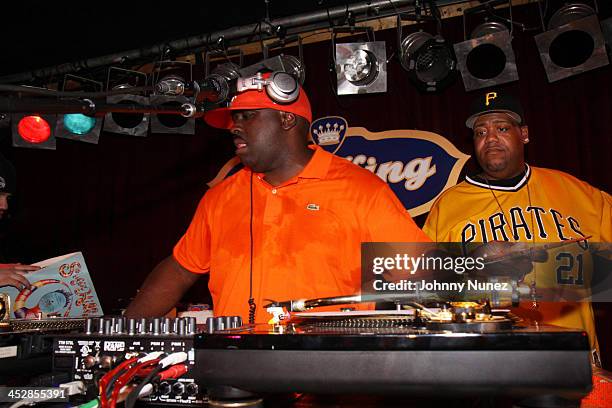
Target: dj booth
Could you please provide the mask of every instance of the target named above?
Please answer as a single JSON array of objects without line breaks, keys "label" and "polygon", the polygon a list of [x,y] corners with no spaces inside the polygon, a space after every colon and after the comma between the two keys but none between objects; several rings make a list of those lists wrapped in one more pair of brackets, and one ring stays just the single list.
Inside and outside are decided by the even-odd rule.
[{"label": "dj booth", "polygon": [[[155,354],[158,359],[167,356],[181,356],[174,364],[182,370],[178,375],[159,378],[131,401],[137,406],[222,406],[226,407],[269,406],[298,407],[357,406],[376,407],[399,406],[494,406],[555,407],[577,406],[593,387],[588,338],[585,333],[550,326],[525,327],[503,316],[491,316],[487,319],[439,322],[412,310],[382,312],[302,313],[281,325],[246,325],[237,317],[209,318],[206,325],[197,325],[194,318],[128,319],[124,317],[105,317],[67,320],[13,321],[3,327],[0,344],[3,357],[0,372],[4,384],[17,387],[29,385],[52,387],[76,381],[78,389],[69,396],[70,406],[93,401],[104,393],[106,401],[99,401],[100,406],[111,406],[113,395],[119,401],[120,380],[109,378],[127,359]],[[24,383],[25,377],[27,373],[33,382]]]}]

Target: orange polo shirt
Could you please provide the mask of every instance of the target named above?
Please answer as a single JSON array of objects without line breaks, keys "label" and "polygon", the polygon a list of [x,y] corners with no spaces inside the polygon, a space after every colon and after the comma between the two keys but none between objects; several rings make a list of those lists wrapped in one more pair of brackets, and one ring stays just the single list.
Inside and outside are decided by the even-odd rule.
[{"label": "orange polo shirt", "polygon": [[[267,322],[271,316],[262,307],[270,299],[279,301],[292,299],[326,297],[359,293],[361,281],[360,270],[360,243],[365,242],[421,242],[430,240],[416,225],[400,202],[385,182],[370,172],[346,160],[333,155],[318,147],[310,147],[316,152],[300,174],[279,186],[273,187],[258,174],[253,175],[253,221],[253,296],[257,306],[256,323]],[[200,202],[189,228],[174,248],[174,258],[185,268],[195,273],[210,273],[209,287],[212,295],[215,315],[240,315],[246,322],[248,316],[250,254],[250,195],[251,171],[245,168],[208,190]]]}]

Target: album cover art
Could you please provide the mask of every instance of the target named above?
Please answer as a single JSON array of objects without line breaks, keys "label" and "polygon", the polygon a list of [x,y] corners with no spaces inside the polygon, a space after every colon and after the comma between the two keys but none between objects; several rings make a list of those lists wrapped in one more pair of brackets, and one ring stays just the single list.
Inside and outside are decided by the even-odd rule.
[{"label": "album cover art", "polygon": [[18,289],[12,286],[6,286],[0,287],[0,293],[7,293],[11,300],[11,318],[26,318],[30,319],[56,317],[68,318],[104,315],[83,256],[81,252],[76,252],[35,263],[42,268],[29,273],[25,276],[30,281],[30,286],[22,289]]}]

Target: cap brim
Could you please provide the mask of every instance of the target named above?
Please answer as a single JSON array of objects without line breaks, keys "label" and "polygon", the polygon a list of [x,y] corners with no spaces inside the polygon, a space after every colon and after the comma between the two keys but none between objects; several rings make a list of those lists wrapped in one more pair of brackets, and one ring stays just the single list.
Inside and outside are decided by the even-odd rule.
[{"label": "cap brim", "polygon": [[473,129],[474,124],[477,118],[483,115],[491,113],[505,113],[516,122],[520,125],[522,123],[522,119],[520,115],[515,112],[508,110],[499,109],[497,110],[489,110],[477,113],[471,116],[466,120],[465,124],[469,129]]},{"label": "cap brim", "polygon": [[229,129],[233,127],[234,123],[232,119],[231,112],[236,110],[263,109],[267,108],[260,105],[241,105],[243,106],[228,107],[220,108],[212,110],[208,112],[204,115],[204,119],[207,124],[213,127],[223,129]]},{"label": "cap brim", "polygon": [[231,115],[231,109],[227,107],[223,108],[219,108],[205,113],[204,118],[205,122],[209,125],[216,128],[225,129],[230,129],[233,125],[233,121]]}]

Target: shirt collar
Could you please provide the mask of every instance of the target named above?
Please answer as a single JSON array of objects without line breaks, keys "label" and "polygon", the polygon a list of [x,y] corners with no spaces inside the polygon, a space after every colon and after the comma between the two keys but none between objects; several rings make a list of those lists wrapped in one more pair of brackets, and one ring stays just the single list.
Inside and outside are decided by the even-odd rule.
[{"label": "shirt collar", "polygon": [[301,172],[297,176],[298,178],[313,179],[321,179],[325,177],[327,173],[332,159],[332,155],[325,151],[320,147],[316,145],[308,145],[309,148],[314,151],[314,153],[311,159]]},{"label": "shirt collar", "polygon": [[470,184],[480,187],[485,188],[502,191],[517,191],[525,185],[529,180],[531,173],[531,167],[525,162],[525,170],[520,174],[510,179],[498,180],[489,180],[478,175],[466,176],[465,180]]},{"label": "shirt collar", "polygon": [[[290,179],[275,188],[282,187],[291,184],[297,183],[298,179],[322,179],[326,176],[330,166],[333,154],[329,153],[317,145],[309,145],[308,148],[314,151],[314,153],[310,160],[298,175]],[[265,183],[263,173],[254,173],[254,176],[261,180]],[[245,171],[250,172],[250,168],[244,167]]]}]

